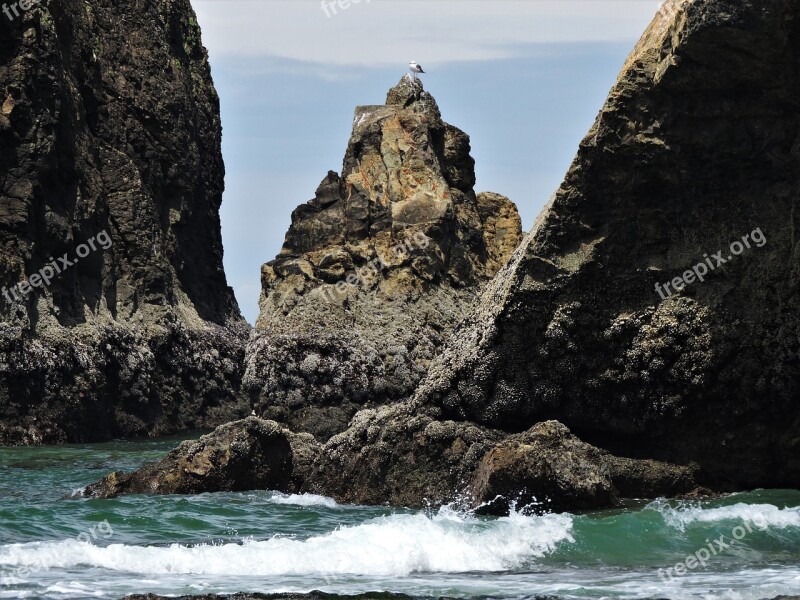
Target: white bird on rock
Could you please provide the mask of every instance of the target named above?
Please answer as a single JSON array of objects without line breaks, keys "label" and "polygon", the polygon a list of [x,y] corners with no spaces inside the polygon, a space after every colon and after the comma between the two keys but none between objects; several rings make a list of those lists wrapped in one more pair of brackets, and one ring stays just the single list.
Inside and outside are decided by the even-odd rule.
[{"label": "white bird on rock", "polygon": [[418,73],[425,73],[425,72],[421,66],[416,61],[412,60],[409,64],[409,67],[415,79]]}]

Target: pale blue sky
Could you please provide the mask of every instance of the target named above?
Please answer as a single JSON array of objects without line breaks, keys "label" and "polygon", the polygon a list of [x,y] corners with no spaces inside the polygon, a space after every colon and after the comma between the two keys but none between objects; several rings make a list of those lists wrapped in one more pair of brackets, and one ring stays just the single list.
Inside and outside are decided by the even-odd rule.
[{"label": "pale blue sky", "polygon": [[517,203],[526,231],[562,179],[582,139],[594,120],[629,51],[660,6],[656,0],[364,0],[343,10],[326,0],[327,17],[320,0],[193,0],[211,59],[213,77],[221,99],[226,188],[221,212],[226,272],[244,314],[252,324],[257,316],[261,265],[279,253],[293,208],[310,199],[328,170],[340,171],[356,105],[383,103],[387,91],[407,71],[407,61],[416,60],[428,71],[422,81],[438,102],[444,119],[470,134],[479,190],[505,194]]}]

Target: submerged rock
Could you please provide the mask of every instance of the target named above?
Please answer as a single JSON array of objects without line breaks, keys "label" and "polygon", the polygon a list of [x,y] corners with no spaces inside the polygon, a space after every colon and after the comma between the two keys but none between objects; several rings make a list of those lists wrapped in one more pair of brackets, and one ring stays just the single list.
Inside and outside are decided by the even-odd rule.
[{"label": "submerged rock", "polygon": [[275,422],[250,417],[243,420],[226,424],[196,441],[183,442],[159,462],[147,465],[132,473],[113,472],[98,482],[88,486],[82,493],[87,497],[110,498],[125,494],[195,494],[207,492],[261,490],[296,491],[309,469],[318,451],[318,445],[310,434],[294,434],[282,428]]},{"label": "submerged rock", "polygon": [[3,83],[0,120],[0,445],[98,441],[120,436],[153,435],[214,426],[247,413],[238,398],[245,342],[249,334],[223,272],[219,212],[223,187],[219,102],[190,0],[156,0],[142,4],[102,0],[88,4],[78,0],[54,0],[34,5],[0,28],[0,79]]},{"label": "submerged rock", "polygon": [[405,77],[388,93],[386,105],[357,107],[341,176],[331,171],[319,186],[314,199],[296,209],[280,255],[262,268],[263,295],[255,334],[248,347],[244,387],[260,415],[287,423],[292,429],[309,431],[324,439],[345,429],[357,409],[410,396],[450,332],[474,302],[482,286],[498,271],[521,241],[521,223],[515,206],[505,196],[474,192],[475,176],[468,135],[443,121],[435,101],[418,80]]}]

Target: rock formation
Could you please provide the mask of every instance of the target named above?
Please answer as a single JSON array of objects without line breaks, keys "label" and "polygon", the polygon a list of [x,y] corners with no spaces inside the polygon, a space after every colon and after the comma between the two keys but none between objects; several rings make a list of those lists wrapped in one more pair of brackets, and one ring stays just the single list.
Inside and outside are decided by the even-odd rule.
[{"label": "rock formation", "polygon": [[482,514],[506,514],[511,504],[520,507],[534,507],[544,511],[571,511],[613,506],[622,498],[643,498],[666,497],[708,491],[698,489],[692,468],[651,461],[645,461],[617,457],[583,442],[576,437],[562,424],[556,421],[548,421],[536,425],[526,432],[508,437],[484,455],[472,476],[469,492],[470,501]]},{"label": "rock formation", "polygon": [[[325,444],[310,484],[358,502],[447,500],[467,486],[476,501],[530,485],[562,506],[583,507],[616,494],[644,496],[684,493],[696,481],[718,490],[800,486],[800,452],[798,288],[798,226],[793,217],[798,194],[798,127],[800,8],[795,2],[771,1],[761,3],[698,0],[678,2],[671,13],[658,14],[631,55],[563,183],[516,252],[482,294],[479,304],[455,330],[411,400],[354,416],[351,427]],[[596,450],[553,430],[548,442],[537,435],[537,423],[557,419]],[[561,461],[557,449],[580,448]],[[680,293],[663,292],[666,281]],[[601,450],[617,457],[600,460]]]},{"label": "rock formation", "polygon": [[558,419],[589,442],[622,454],[700,465],[702,480],[723,489],[800,486],[800,329],[798,318],[800,306],[800,221],[795,221],[800,185],[800,5],[791,0],[682,0],[656,18],[633,51],[562,184],[508,265],[490,285],[475,311],[433,365],[415,400],[422,405],[440,407],[444,418],[469,421],[515,433],[546,419]]},{"label": "rock formation", "polygon": [[[535,511],[560,511],[616,507],[622,498],[668,496],[706,492],[697,488],[692,468],[618,457],[578,440],[564,425],[554,421],[538,424],[525,433],[511,436],[468,423],[437,420],[419,411],[410,411],[408,402],[359,412],[353,427],[330,440],[324,451],[310,433],[295,434],[275,422],[253,417],[224,425],[195,441],[185,441],[158,463],[147,464],[133,473],[114,472],[83,489],[81,497],[111,498],[126,494],[192,494],[226,491],[273,490],[289,493],[308,492],[327,495],[344,504],[384,504],[415,507],[456,502],[481,514],[507,514],[512,507]],[[358,420],[371,421],[372,427],[366,432]]]},{"label": "rock formation", "polygon": [[[459,324],[411,399],[358,412],[347,430],[330,438],[304,476],[303,490],[327,494],[342,502],[420,505],[450,501],[459,495],[481,512],[503,512],[511,502],[533,500],[558,509],[607,506],[622,496],[660,496],[687,493],[697,482],[719,490],[757,487],[800,487],[800,388],[797,224],[794,220],[800,170],[800,2],[785,0],[681,0],[672,12],[659,13],[635,48],[563,183],[519,248],[484,291],[476,308]],[[317,271],[297,262],[297,286]]]},{"label": "rock formation", "polygon": [[341,503],[398,505],[416,507],[457,502],[484,514],[506,514],[511,506],[546,511],[568,511],[614,507],[624,498],[667,497],[709,492],[698,488],[693,468],[659,462],[618,457],[581,441],[562,424],[555,421],[540,423],[520,434],[512,435],[468,422],[441,419],[441,411],[416,405],[411,401],[357,413],[350,428],[327,442],[305,483],[302,490],[331,496]]},{"label": "rock formation", "polygon": [[307,476],[309,469],[319,450],[318,444],[310,434],[295,434],[280,427],[277,423],[253,417],[226,424],[196,441],[183,442],[158,463],[148,464],[132,474],[114,472],[83,490],[83,496],[109,498],[125,494],[194,494],[212,491],[243,491],[257,489],[271,489],[289,492],[297,491]]},{"label": "rock formation", "polygon": [[237,399],[248,331],[223,273],[219,216],[224,174],[218,99],[212,83],[207,57],[189,0],[156,0],[144,4],[101,0],[54,0],[34,6],[0,28],[0,277],[4,297],[0,298],[0,444],[94,441],[116,436],[148,435],[216,425],[243,413]]},{"label": "rock formation", "polygon": [[475,176],[468,135],[443,121],[435,101],[418,80],[405,77],[388,93],[386,105],[357,107],[341,176],[331,171],[321,183],[314,199],[296,209],[280,255],[262,268],[261,313],[247,353],[245,388],[260,415],[287,423],[296,431],[309,431],[324,439],[344,429],[357,409],[410,396],[449,333],[473,303],[482,286],[498,271],[521,241],[521,224],[515,205],[498,194],[474,193]]}]

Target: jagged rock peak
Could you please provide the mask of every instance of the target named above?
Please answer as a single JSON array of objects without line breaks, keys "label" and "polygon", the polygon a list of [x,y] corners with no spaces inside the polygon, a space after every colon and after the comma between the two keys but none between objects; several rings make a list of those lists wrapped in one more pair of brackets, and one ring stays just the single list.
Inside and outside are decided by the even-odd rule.
[{"label": "jagged rock peak", "polygon": [[263,292],[256,334],[249,348],[245,383],[260,414],[325,437],[344,428],[357,406],[378,404],[410,394],[451,329],[474,300],[481,286],[498,270],[521,240],[521,225],[515,205],[502,195],[474,192],[475,174],[468,135],[443,121],[433,96],[424,91],[420,81],[406,76],[387,94],[387,104],[356,107],[352,133],[344,157],[341,176],[331,170],[321,182],[314,199],[296,209],[280,255],[262,267]]},{"label": "jagged rock peak", "polygon": [[416,103],[425,108],[429,108],[434,109],[437,114],[439,114],[438,106],[433,96],[424,90],[422,81],[418,78],[414,78],[409,74],[405,74],[396,85],[387,92],[386,103],[387,106],[399,106],[406,108]]}]

